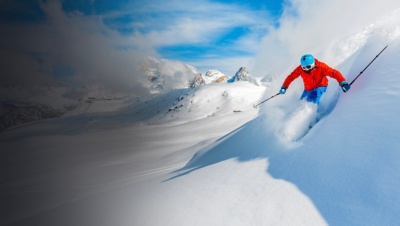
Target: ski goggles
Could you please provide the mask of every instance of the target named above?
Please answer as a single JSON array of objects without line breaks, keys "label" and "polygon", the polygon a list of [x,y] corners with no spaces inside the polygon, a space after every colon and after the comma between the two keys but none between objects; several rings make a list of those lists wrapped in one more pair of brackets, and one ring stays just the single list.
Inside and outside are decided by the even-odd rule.
[{"label": "ski goggles", "polygon": [[304,66],[301,66],[304,71],[309,71],[315,67],[315,63],[312,64]]}]

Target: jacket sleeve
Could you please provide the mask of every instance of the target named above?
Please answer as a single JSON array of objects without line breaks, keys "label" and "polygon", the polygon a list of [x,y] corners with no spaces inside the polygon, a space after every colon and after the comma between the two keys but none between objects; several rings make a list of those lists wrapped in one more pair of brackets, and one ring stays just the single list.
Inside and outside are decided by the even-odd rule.
[{"label": "jacket sleeve", "polygon": [[346,80],[342,74],[337,70],[330,67],[324,63],[320,62],[321,66],[322,65],[324,69],[324,74],[333,78],[336,79],[339,84],[344,81]]},{"label": "jacket sleeve", "polygon": [[287,89],[293,81],[300,76],[301,72],[301,71],[298,70],[302,70],[299,65],[295,70],[288,75],[284,81],[282,86],[286,87]]}]

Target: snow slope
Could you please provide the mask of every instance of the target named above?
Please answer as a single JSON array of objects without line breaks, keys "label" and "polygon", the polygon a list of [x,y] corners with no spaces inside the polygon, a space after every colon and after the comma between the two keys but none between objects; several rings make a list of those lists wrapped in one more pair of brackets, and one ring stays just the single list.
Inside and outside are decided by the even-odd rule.
[{"label": "snow slope", "polygon": [[[298,111],[299,85],[293,84],[285,96],[279,96],[261,105],[260,113],[251,108],[253,104],[276,93],[282,81],[277,81],[268,90],[243,82],[228,84],[215,84],[182,94],[182,89],[144,102],[127,104],[116,113],[81,114],[38,122],[11,129],[0,136],[0,181],[1,225],[303,225],[397,225],[400,208],[399,141],[400,135],[400,107],[397,103],[400,97],[400,79],[398,75],[400,54],[399,25],[381,25],[359,33],[336,45],[346,57],[338,67],[350,82],[387,43],[388,48],[364,73],[346,94],[341,93],[333,80],[320,104],[321,120],[298,142],[281,135],[281,130],[287,118]],[[209,98],[195,98],[201,92],[208,94]],[[362,45],[358,43],[360,35],[364,40]],[[355,45],[348,45],[352,39]],[[355,47],[350,50],[343,47]]]}]

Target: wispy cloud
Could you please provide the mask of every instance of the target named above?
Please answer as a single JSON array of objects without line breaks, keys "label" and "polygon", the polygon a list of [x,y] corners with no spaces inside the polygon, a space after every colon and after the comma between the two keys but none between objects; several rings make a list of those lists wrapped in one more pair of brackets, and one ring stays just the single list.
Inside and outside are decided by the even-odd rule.
[{"label": "wispy cloud", "polygon": [[[275,21],[271,18],[273,17],[268,11],[259,9],[252,9],[243,5],[235,4],[225,4],[208,1],[151,1],[147,4],[129,8],[125,11],[117,14],[107,15],[108,19],[117,21],[117,18],[127,18],[128,15],[136,15],[137,20],[132,19],[130,30],[136,36],[147,40],[151,45],[160,50],[162,54],[177,60],[190,61],[194,61],[199,62],[193,66],[202,67],[201,60],[209,61],[211,59],[219,60],[221,58],[230,57],[243,57],[253,55],[262,36],[266,34]],[[189,52],[196,51],[194,57],[185,57],[185,50]],[[121,28],[122,31],[127,31],[125,23]],[[177,46],[183,53],[181,56]],[[230,72],[237,69],[233,67]]]}]

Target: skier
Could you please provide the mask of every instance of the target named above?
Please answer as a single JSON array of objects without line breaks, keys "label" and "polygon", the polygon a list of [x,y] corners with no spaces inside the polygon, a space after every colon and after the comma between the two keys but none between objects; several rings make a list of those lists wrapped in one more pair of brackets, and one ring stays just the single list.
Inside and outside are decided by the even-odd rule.
[{"label": "skier", "polygon": [[293,72],[287,76],[279,92],[281,94],[285,94],[291,82],[300,76],[302,77],[304,85],[304,90],[301,96],[301,99],[318,104],[322,95],[326,91],[328,84],[328,80],[326,76],[329,76],[337,80],[344,93],[350,89],[350,85],[346,82],[344,77],[339,71],[334,69],[330,67],[326,64],[316,59],[310,54],[306,54],[301,57],[299,66],[295,68]]}]

